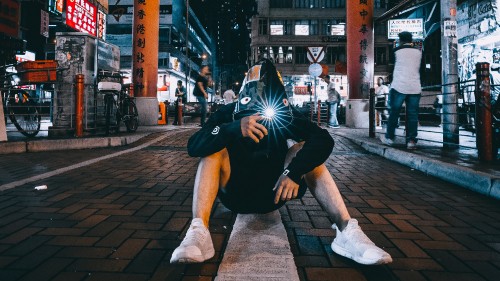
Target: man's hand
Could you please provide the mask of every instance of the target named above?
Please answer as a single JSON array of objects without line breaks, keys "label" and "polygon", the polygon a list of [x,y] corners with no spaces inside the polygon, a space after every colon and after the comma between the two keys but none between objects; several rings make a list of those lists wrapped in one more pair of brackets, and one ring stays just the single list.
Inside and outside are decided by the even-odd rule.
[{"label": "man's hand", "polygon": [[280,200],[284,201],[288,201],[297,197],[299,188],[299,185],[292,180],[287,176],[285,175],[281,175],[273,189],[276,193],[274,201],[275,204],[278,204]]},{"label": "man's hand", "polygon": [[263,119],[265,117],[258,115],[252,115],[242,118],[240,124],[243,137],[248,137],[252,139],[255,143],[259,143],[262,138],[266,135],[268,134],[268,132],[265,126],[257,122]]}]

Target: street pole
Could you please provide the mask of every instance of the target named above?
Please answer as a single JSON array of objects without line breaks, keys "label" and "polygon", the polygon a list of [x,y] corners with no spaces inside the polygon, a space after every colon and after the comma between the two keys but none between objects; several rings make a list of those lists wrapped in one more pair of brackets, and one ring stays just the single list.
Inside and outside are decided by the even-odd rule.
[{"label": "street pole", "polygon": [[442,64],[442,84],[446,86],[442,86],[443,102],[443,148],[454,149],[458,148],[459,140],[459,130],[457,108],[458,81],[457,48],[456,15],[457,0],[451,0],[447,1],[440,1],[441,15],[441,36]]},{"label": "street pole", "polygon": [[189,0],[186,0],[186,21],[185,42],[185,46],[186,68],[187,71],[185,79],[186,83],[186,98],[190,97],[189,96],[189,89],[188,78],[190,70],[189,54],[188,53],[189,45],[188,41],[189,35]]}]

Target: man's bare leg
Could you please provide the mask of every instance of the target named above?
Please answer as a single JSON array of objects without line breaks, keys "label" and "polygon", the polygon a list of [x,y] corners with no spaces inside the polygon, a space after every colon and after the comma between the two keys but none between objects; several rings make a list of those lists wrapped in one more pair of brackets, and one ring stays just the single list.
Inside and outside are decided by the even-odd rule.
[{"label": "man's bare leg", "polygon": [[332,218],[341,231],[346,227],[351,218],[349,214],[343,199],[337,186],[330,173],[324,163],[305,175],[306,183],[315,198],[325,210]]},{"label": "man's bare leg", "polygon": [[[342,230],[347,226],[348,222],[351,218],[336,184],[331,175],[324,164],[322,164],[310,172],[305,175],[306,183],[314,196],[320,204],[331,217],[336,225]],[[290,163],[293,158],[302,147],[304,143],[297,143],[290,147],[285,162],[285,168]]]},{"label": "man's bare leg", "polygon": [[230,173],[230,169],[229,156],[226,148],[209,156],[202,158],[199,163],[195,180],[192,206],[193,218],[200,218],[206,227],[208,228],[211,211],[219,189],[221,187],[225,187],[229,179]]},{"label": "man's bare leg", "polygon": [[[305,175],[306,182],[314,197],[333,219],[335,223],[332,227],[337,230],[336,236],[331,246],[334,252],[362,264],[370,265],[377,264],[383,264],[392,262],[391,256],[383,250],[375,245],[364,233],[359,226],[357,220],[351,218],[336,184],[327,168],[325,164],[322,164]],[[302,147],[301,142],[291,147],[287,155],[285,167]]]},{"label": "man's bare leg", "polygon": [[175,249],[170,260],[171,263],[193,263],[202,262],[213,257],[215,253],[212,241],[208,227],[212,207],[220,187],[225,187],[229,179],[230,173],[230,166],[228,153],[226,149],[223,150],[201,159],[198,168],[194,186],[193,203],[192,209],[193,213],[193,219],[189,228],[180,246]]}]

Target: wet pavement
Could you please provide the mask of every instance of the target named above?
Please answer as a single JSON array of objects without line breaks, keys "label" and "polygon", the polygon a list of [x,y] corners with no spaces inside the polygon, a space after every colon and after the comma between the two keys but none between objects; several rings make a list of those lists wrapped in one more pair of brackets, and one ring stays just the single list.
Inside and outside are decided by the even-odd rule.
[{"label": "wet pavement", "polygon": [[[197,129],[185,129],[157,132],[131,145],[120,147],[52,152],[43,152],[1,155],[0,185],[118,152],[123,154],[0,192],[0,280],[173,280],[215,280],[236,215],[217,202],[214,207],[210,228],[216,252],[215,258],[201,264],[187,265],[170,265],[169,261],[172,251],[177,247],[188,228],[191,215],[192,190],[198,159],[189,157],[186,148],[187,139]],[[362,266],[334,254],[329,246],[335,234],[331,227],[332,222],[309,192],[302,199],[287,203],[280,211],[297,268],[300,280],[494,280],[500,275],[500,206],[499,201],[436,178],[368,152],[351,140],[355,131],[350,131],[351,137],[343,136],[341,131],[331,131],[337,145],[326,163],[342,193],[351,216],[359,220],[361,226],[372,240],[391,254],[395,262],[384,266]],[[166,138],[128,153],[129,148],[138,147],[162,137]],[[34,187],[41,184],[48,185],[48,190],[35,191]],[[498,171],[492,166],[488,166],[491,172]],[[424,153],[424,149],[419,149],[416,153]]]}]

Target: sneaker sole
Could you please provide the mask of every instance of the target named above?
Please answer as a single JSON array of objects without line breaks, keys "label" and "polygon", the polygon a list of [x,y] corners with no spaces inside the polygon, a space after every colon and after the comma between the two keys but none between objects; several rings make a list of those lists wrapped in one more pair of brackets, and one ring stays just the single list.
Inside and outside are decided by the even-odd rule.
[{"label": "sneaker sole", "polygon": [[331,245],[332,250],[339,255],[340,255],[355,261],[356,262],[365,265],[371,265],[386,264],[392,262],[392,258],[383,258],[375,260],[371,259],[364,259],[360,257],[356,257],[352,255],[349,251],[335,243],[335,239]]},{"label": "sneaker sole", "polygon": [[180,256],[178,255],[174,257],[174,255],[172,255],[172,257],[170,261],[171,264],[180,263],[200,263],[212,258],[215,254],[215,253],[214,249],[211,249],[206,255],[202,256]]}]

